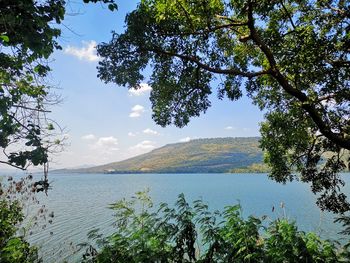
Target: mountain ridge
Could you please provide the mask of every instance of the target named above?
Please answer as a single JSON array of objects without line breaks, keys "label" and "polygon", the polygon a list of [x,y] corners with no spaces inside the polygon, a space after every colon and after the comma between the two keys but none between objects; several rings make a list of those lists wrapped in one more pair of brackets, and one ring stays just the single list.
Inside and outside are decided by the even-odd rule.
[{"label": "mountain ridge", "polygon": [[83,169],[66,169],[56,170],[55,172],[92,173],[215,173],[236,172],[249,172],[251,166],[254,172],[266,172],[267,168],[263,164],[263,153],[259,146],[259,141],[260,137],[224,137],[220,138],[207,138],[195,139],[188,142],[181,142],[168,144],[144,154],[139,155],[125,160]]}]

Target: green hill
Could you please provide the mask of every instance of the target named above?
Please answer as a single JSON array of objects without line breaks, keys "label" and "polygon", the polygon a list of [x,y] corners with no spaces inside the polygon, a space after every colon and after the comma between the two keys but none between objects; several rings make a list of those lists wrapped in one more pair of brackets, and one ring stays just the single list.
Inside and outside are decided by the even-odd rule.
[{"label": "green hill", "polygon": [[197,139],[184,143],[169,144],[145,154],[140,155],[126,160],[107,164],[90,168],[73,170],[74,172],[95,173],[211,173],[234,172],[247,172],[251,171],[258,172],[265,172],[267,168],[262,165],[263,154],[259,146],[259,137],[251,137],[249,138],[225,138]]}]

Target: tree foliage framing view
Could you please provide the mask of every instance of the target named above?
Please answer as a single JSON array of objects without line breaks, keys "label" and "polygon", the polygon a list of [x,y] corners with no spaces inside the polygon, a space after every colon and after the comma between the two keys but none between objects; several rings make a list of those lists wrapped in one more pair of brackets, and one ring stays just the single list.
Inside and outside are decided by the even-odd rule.
[{"label": "tree foliage framing view", "polygon": [[104,58],[99,64],[99,77],[104,81],[132,87],[138,86],[144,79],[144,69],[150,65],[153,70],[149,83],[152,87],[151,98],[154,120],[161,126],[173,124],[179,127],[185,126],[193,116],[198,116],[211,106],[209,96],[216,87],[219,98],[227,97],[233,101],[241,98],[244,88],[255,104],[265,111],[265,121],[261,126],[261,145],[266,154],[265,160],[272,168],[271,177],[282,183],[296,179],[311,183],[311,190],[318,195],[317,203],[321,209],[342,213],[349,210],[350,206],[340,188],[344,183],[338,174],[349,164],[348,153],[350,149],[350,59],[350,7],[348,1],[338,0],[272,0],[237,0],[233,1],[215,0],[142,0],[135,10],[126,16],[126,31],[121,34],[113,33],[112,41],[98,45],[98,54]]},{"label": "tree foliage framing view", "polygon": [[[45,178],[47,176],[48,162],[48,154],[61,145],[62,141],[55,136],[61,133],[53,131],[59,126],[53,121],[47,118],[48,108],[60,100],[52,91],[52,87],[47,81],[47,76],[51,70],[48,63],[48,59],[53,52],[61,47],[56,39],[62,34],[58,26],[64,20],[66,1],[61,0],[57,1],[50,0],[42,1],[16,1],[6,0],[1,2],[0,9],[0,128],[0,146],[3,151],[0,163],[9,165],[24,170],[31,166],[44,165]],[[85,3],[95,3],[99,2],[107,4],[110,10],[114,11],[117,7],[113,0],[84,0]]]},{"label": "tree foliage framing view", "polygon": [[64,15],[63,1],[52,1],[40,4],[29,1],[7,1],[0,6],[0,48],[0,77],[1,81],[0,92],[0,145],[3,150],[4,155],[0,162],[25,170],[30,165],[45,165],[48,161],[48,144],[47,137],[54,126],[46,120],[47,106],[56,102],[56,98],[52,97],[49,92],[50,88],[45,82],[45,78],[50,70],[45,60],[49,57],[54,50],[60,48],[55,40],[60,34],[60,30],[50,26],[50,22],[60,23]]},{"label": "tree foliage framing view", "polygon": [[[56,147],[60,147],[61,143],[56,137],[55,126],[59,126],[54,122],[46,117],[50,106],[57,103],[58,97],[52,92],[52,88],[47,81],[47,77],[51,69],[48,64],[48,59],[54,51],[61,48],[57,41],[62,32],[58,27],[65,15],[65,0],[42,0],[38,1],[30,0],[2,0],[0,4],[0,147],[2,151],[0,155],[0,163],[24,170],[31,165],[36,166],[43,165],[45,180],[26,185],[24,177],[16,183],[10,176],[7,183],[3,183],[0,177],[0,262],[42,262],[38,257],[38,249],[27,242],[24,233],[19,233],[19,226],[25,218],[24,205],[34,192],[47,191],[49,184],[47,178],[49,155]],[[85,3],[106,3],[111,11],[118,9],[113,0],[84,0]],[[44,209],[40,209],[40,213],[44,213]]]}]

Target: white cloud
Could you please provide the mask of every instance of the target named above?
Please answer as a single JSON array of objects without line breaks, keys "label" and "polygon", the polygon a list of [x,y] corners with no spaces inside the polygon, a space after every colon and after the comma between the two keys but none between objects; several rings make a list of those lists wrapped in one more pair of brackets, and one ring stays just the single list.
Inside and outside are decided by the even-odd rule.
[{"label": "white cloud", "polygon": [[135,137],[136,135],[136,134],[132,132],[128,132],[128,136],[131,137]]},{"label": "white cloud", "polygon": [[143,131],[144,134],[153,135],[158,135],[160,134],[156,131],[149,128],[148,128],[144,130]]},{"label": "white cloud", "polygon": [[129,117],[134,118],[140,117],[142,115],[140,113],[136,112],[131,112],[129,115]]},{"label": "white cloud", "polygon": [[140,117],[143,112],[145,112],[145,110],[143,106],[139,105],[135,105],[131,110],[131,114],[130,112],[129,117],[133,118]]},{"label": "white cloud", "polygon": [[130,147],[130,149],[137,152],[141,151],[145,151],[154,149],[155,147],[153,142],[151,141],[146,140],[144,141],[143,141],[132,147]]},{"label": "white cloud", "polygon": [[97,43],[94,41],[90,41],[88,42],[84,41],[82,42],[83,46],[81,47],[68,46],[64,49],[64,53],[74,56],[80,59],[81,60],[89,61],[90,62],[94,62],[99,60],[99,58],[96,54],[96,47]]},{"label": "white cloud", "polygon": [[150,86],[146,83],[142,83],[136,88],[132,88],[128,90],[130,91],[128,91],[131,96],[140,96],[146,93],[151,90],[152,90],[152,87]]},{"label": "white cloud", "polygon": [[98,147],[107,148],[113,149],[114,147],[115,149],[118,144],[118,140],[112,136],[108,136],[110,137],[100,137],[96,143],[96,144]]},{"label": "white cloud", "polygon": [[192,139],[190,137],[187,137],[180,139],[179,142],[188,142]]},{"label": "white cloud", "polygon": [[104,153],[109,154],[120,149],[116,146],[118,146],[118,139],[112,136],[107,136],[109,137],[101,137],[97,139],[97,137],[95,142],[89,145],[90,149],[97,151],[96,154],[100,153]]},{"label": "white cloud", "polygon": [[91,134],[89,134],[82,136],[81,139],[86,140],[95,140],[96,139],[95,135]]},{"label": "white cloud", "polygon": [[228,126],[223,129],[227,130],[235,130],[235,128],[231,126]]}]

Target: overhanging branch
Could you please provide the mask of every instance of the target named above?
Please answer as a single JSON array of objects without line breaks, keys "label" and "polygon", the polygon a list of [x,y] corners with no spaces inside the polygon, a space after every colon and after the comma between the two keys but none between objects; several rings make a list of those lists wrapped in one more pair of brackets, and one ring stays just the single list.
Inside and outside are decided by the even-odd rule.
[{"label": "overhanging branch", "polygon": [[25,171],[27,168],[24,168],[13,164],[9,162],[3,161],[0,160],[0,163],[8,165],[21,170]]},{"label": "overhanging branch", "polygon": [[202,62],[197,58],[193,56],[175,53],[175,52],[166,51],[159,48],[156,49],[146,50],[144,51],[149,51],[153,52],[157,54],[164,55],[171,57],[177,57],[185,61],[189,61],[194,63],[196,64],[201,68],[213,73],[219,74],[230,75],[240,76],[248,78],[252,78],[257,77],[263,75],[272,74],[272,70],[270,69],[254,72],[247,72],[236,69],[225,69],[212,67],[207,64]]},{"label": "overhanging branch", "polygon": [[246,26],[247,24],[247,22],[232,22],[234,23],[224,24],[221,25],[205,28],[201,30],[197,30],[192,32],[188,32],[174,33],[173,32],[169,33],[163,33],[159,32],[157,33],[161,36],[169,37],[178,36],[182,37],[181,36],[203,35],[206,34],[213,33],[218,30],[225,29],[229,29],[235,27]]}]

